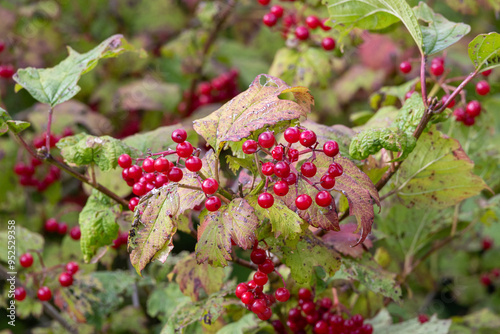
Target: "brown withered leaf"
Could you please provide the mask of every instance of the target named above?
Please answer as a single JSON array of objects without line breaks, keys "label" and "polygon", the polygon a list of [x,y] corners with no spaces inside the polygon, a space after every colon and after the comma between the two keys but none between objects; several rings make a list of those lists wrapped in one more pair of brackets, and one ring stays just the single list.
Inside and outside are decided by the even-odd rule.
[{"label": "brown withered leaf", "polygon": [[[357,228],[357,224],[352,223],[341,225],[340,231],[336,232],[329,232],[322,237],[323,241],[327,244],[332,245],[336,250],[345,255],[348,255],[357,258],[361,257],[364,251],[363,246],[360,244],[354,247],[350,247],[360,238],[360,234],[355,232]],[[368,248],[370,248],[374,245],[370,239],[365,239],[362,244]]]}]

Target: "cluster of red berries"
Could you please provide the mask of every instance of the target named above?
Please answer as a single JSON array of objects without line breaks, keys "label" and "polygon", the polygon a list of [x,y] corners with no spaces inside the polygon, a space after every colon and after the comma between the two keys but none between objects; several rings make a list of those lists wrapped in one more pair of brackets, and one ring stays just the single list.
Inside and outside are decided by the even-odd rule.
[{"label": "cluster of red berries", "polygon": [[254,274],[253,279],[248,282],[238,284],[235,291],[236,295],[248,309],[257,315],[260,319],[265,321],[270,319],[272,315],[271,307],[276,301],[285,302],[290,298],[290,294],[286,287],[276,289],[275,294],[267,294],[263,293],[263,287],[268,281],[268,274],[272,273],[275,269],[272,260],[267,256],[267,252],[263,249],[258,247],[257,242],[251,254],[251,258],[252,262],[258,265],[258,271]]},{"label": "cluster of red berries", "polygon": [[[72,285],[74,280],[73,277],[79,269],[79,265],[75,262],[68,262],[65,267],[65,271],[60,274],[58,279],[61,286],[63,287],[67,287]],[[49,301],[52,297],[52,293],[51,289],[46,286],[41,286],[37,292],[37,296],[40,301]],[[19,261],[21,266],[25,268],[31,267],[33,263],[33,256],[29,253],[25,253],[20,256]],[[21,286],[16,288],[14,292],[14,296],[15,300],[19,301],[23,301],[26,297],[27,294],[25,288]]]},{"label": "cluster of red berries", "polygon": [[[244,142],[242,149],[245,154],[255,154],[259,149],[271,156],[274,161],[262,163],[261,168],[261,172],[266,178],[266,186],[265,191],[258,196],[258,204],[263,208],[269,208],[273,206],[274,202],[274,196],[266,190],[269,182],[274,182],[273,191],[276,196],[284,196],[288,194],[289,190],[289,186],[296,184],[298,177],[302,177],[313,185],[318,191],[315,200],[316,204],[321,207],[326,207],[330,206],[333,200],[331,195],[327,190],[322,190],[307,179],[314,177],[317,172],[317,168],[314,162],[316,152],[322,153],[329,157],[334,158],[339,152],[338,142],[332,141],[325,142],[322,149],[315,149],[319,145],[315,132],[307,129],[301,129],[297,127],[290,127],[284,131],[284,138],[288,143],[287,147],[281,144],[276,145],[276,141],[273,133],[269,131],[261,133],[258,138],[258,142],[252,140],[248,140]],[[335,184],[335,178],[343,174],[343,167],[338,163],[333,161],[330,165],[327,171],[321,178],[319,184],[322,188],[328,190],[333,188]],[[296,197],[295,204],[299,210],[306,210],[312,205],[313,201],[311,197],[307,194],[301,194]],[[304,162],[300,168],[300,172],[292,170],[294,162],[298,161],[299,155],[314,152],[311,161]],[[296,143],[299,143],[307,149],[300,151],[291,146]]]},{"label": "cluster of red berries", "polygon": [[490,271],[491,272],[484,273],[480,276],[480,280],[481,284],[487,287],[489,287],[493,286],[493,281],[494,279],[498,279],[500,276],[500,270],[499,268],[495,268]]},{"label": "cluster of red berries", "polygon": [[457,122],[461,122],[467,126],[471,126],[475,124],[475,118],[479,116],[481,112],[482,108],[480,102],[476,100],[473,100],[468,103],[465,108],[456,108],[453,112],[454,117]]},{"label": "cluster of red berries", "polygon": [[[65,235],[67,232],[68,228],[68,224],[64,222],[59,222],[54,218],[50,218],[45,222],[44,226],[44,230],[49,233],[56,233],[60,235]],[[70,237],[74,240],[79,240],[81,236],[81,231],[79,226],[75,226],[71,228],[69,233]]]},{"label": "cluster of red berries", "polygon": [[[275,26],[282,17],[282,35],[284,39],[288,39],[288,34],[292,31],[297,40],[304,41],[310,39],[310,30],[314,30],[320,28],[326,32],[332,28],[326,25],[325,24],[327,19],[320,20],[317,16],[311,15],[305,18],[304,22],[299,22],[297,13],[294,11],[285,15],[285,9],[279,5],[273,5],[270,9],[270,11],[263,16],[263,22],[266,26],[271,27]],[[334,39],[330,37],[324,37],[321,41],[321,45],[324,50],[329,51],[334,49],[336,44]],[[261,5],[266,6],[270,4],[271,0],[257,0]]]},{"label": "cluster of red berries", "polygon": [[215,103],[224,102],[239,94],[238,85],[238,79],[239,73],[237,69],[233,69],[228,72],[222,74],[214,78],[210,81],[204,81],[199,83],[196,88],[196,92],[192,94],[188,91],[184,92],[183,99],[178,106],[178,110],[181,114],[188,115],[190,114],[200,107],[208,104]]},{"label": "cluster of red berries", "polygon": [[[6,79],[10,79],[14,75],[15,71],[14,67],[10,64],[6,64],[4,65],[0,65],[0,78]],[[6,46],[4,41],[0,41],[0,53],[1,53],[5,50],[5,46]]]},{"label": "cluster of red berries", "polygon": [[[341,315],[337,314],[333,308],[333,301],[328,297],[318,300],[315,304],[313,296],[310,290],[306,288],[300,288],[298,294],[299,301],[297,307],[290,309],[286,323],[286,327],[294,333],[306,333],[309,327],[314,334],[328,334],[332,333],[345,334],[373,334],[373,328],[371,324],[364,324],[364,319],[360,314],[355,315],[345,320]],[[284,325],[278,320],[271,322],[277,334],[282,334],[288,333]]]}]

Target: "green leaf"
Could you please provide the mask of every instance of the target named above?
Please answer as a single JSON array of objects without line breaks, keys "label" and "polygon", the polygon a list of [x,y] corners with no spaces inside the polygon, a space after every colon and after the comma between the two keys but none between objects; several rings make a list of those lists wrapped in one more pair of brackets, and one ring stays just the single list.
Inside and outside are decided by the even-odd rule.
[{"label": "green leaf", "polygon": [[485,308],[469,314],[463,317],[456,317],[453,319],[455,323],[465,324],[468,328],[479,330],[483,328],[494,329],[498,331],[500,328],[500,317],[491,310],[486,308]]},{"label": "green leaf", "polygon": [[425,110],[421,96],[418,94],[413,94],[410,98],[406,100],[404,104],[400,110],[396,119],[393,124],[393,126],[396,126],[400,131],[404,132],[409,136],[413,135],[414,132],[420,122],[421,119]]},{"label": "green leaf", "polygon": [[494,68],[500,65],[500,34],[495,32],[487,34],[480,34],[469,43],[468,51],[469,57],[473,63],[477,71],[480,72],[490,69]]},{"label": "green leaf", "polygon": [[24,130],[30,126],[30,123],[22,121],[16,120],[12,120],[11,116],[5,110],[0,107],[0,136],[4,134],[9,130],[15,133],[18,133]]},{"label": "green leaf", "polygon": [[435,129],[421,136],[414,151],[402,164],[395,177],[394,190],[405,205],[426,208],[443,208],[457,204],[467,198],[477,195],[484,189],[489,189],[482,179],[472,173],[473,163],[465,153],[458,141],[442,134]]},{"label": "green leaf", "polygon": [[244,249],[248,249],[252,247],[255,239],[255,230],[258,226],[259,222],[254,209],[245,199],[239,198],[233,200],[227,205],[222,206],[218,211],[209,213],[205,215],[201,224],[198,229],[198,242],[196,246],[196,258],[199,264],[207,262],[214,266],[227,266],[227,260],[231,260],[231,240]]},{"label": "green leaf", "polygon": [[155,288],[148,297],[147,304],[147,312],[149,316],[153,317],[159,317],[170,316],[173,312],[177,305],[184,303],[189,302],[189,298],[183,295],[179,288],[178,284],[169,283],[166,287],[156,286]]},{"label": "green leaf", "polygon": [[139,275],[149,262],[156,259],[164,263],[173,247],[173,237],[177,230],[177,221],[173,218],[178,212],[180,202],[176,183],[170,183],[160,188],[152,191],[141,199],[135,211],[134,221],[129,236],[130,261]]},{"label": "green leaf", "polygon": [[181,90],[179,86],[171,83],[167,83],[151,78],[147,78],[131,82],[119,88],[114,98],[119,102],[118,109],[127,111],[136,110],[163,111],[173,112],[182,98]]},{"label": "green leaf", "polygon": [[127,51],[133,50],[132,46],[128,44],[122,35],[114,35],[104,41],[93,49],[86,53],[81,54],[68,47],[69,56],[64,60],[53,68],[41,69],[31,68],[19,69],[13,78],[17,83],[28,91],[39,102],[48,104],[52,107],[70,99],[78,93],[80,89],[78,82],[81,76],[94,68],[100,59],[105,58],[115,57]]},{"label": "green leaf", "polygon": [[302,230],[301,228],[302,220],[297,213],[289,209],[280,199],[276,197],[273,206],[267,209],[260,207],[257,202],[257,195],[246,198],[250,205],[255,208],[255,213],[260,221],[268,220],[271,224],[275,238],[277,238],[281,235],[285,239],[295,239]]},{"label": "green leaf", "polygon": [[[138,149],[140,152],[145,153],[149,150],[156,152],[164,151],[170,148],[174,150],[177,144],[171,138],[171,132],[183,126],[180,124],[173,124],[175,125],[163,126],[151,131],[136,134],[125,138],[123,142],[129,146]],[[187,139],[193,146],[197,146],[198,140],[198,136],[193,130],[186,129],[188,135]]]},{"label": "green leaf", "polygon": [[318,84],[323,87],[327,84],[329,78],[332,72],[328,54],[319,48],[311,47],[307,48],[303,51],[287,48],[286,47],[279,50],[276,54],[268,74],[279,78],[293,86],[302,86],[309,87]]},{"label": "green leaf", "polygon": [[221,328],[216,334],[243,334],[251,332],[253,329],[257,329],[259,326],[259,322],[256,317],[253,313],[248,313],[237,321],[231,323]]},{"label": "green leaf", "polygon": [[400,286],[396,282],[396,274],[384,270],[380,267],[373,263],[363,263],[346,258],[343,258],[341,267],[336,273],[333,279],[350,279],[358,281],[364,286],[375,293],[391,298],[396,301],[400,300],[402,296],[402,291]]},{"label": "green leaf", "polygon": [[[23,227],[19,223],[16,218],[16,224],[12,225],[8,224],[8,220],[4,220],[5,230],[0,232],[0,243],[3,245],[13,245],[8,241],[10,240],[9,235],[13,238],[14,234],[17,240],[22,240],[22,242],[15,242],[15,248],[16,254],[20,255],[27,252],[29,249],[34,250],[43,251],[44,243],[44,238],[40,234],[31,231]],[[8,263],[9,267],[9,271],[16,271],[12,268],[19,265],[14,261],[13,263],[9,263],[8,258],[8,252],[2,252],[0,255],[0,261]],[[15,226],[15,229],[13,229],[9,226]],[[15,234],[12,233],[13,230]],[[11,265],[13,266],[11,269]]]},{"label": "green leaf", "polygon": [[232,171],[236,176],[238,171],[242,168],[244,168],[248,169],[251,173],[255,175],[258,174],[258,170],[256,166],[252,155],[248,155],[244,158],[240,158],[229,155],[226,155],[226,160],[231,171]]},{"label": "green leaf", "polygon": [[391,96],[396,97],[401,101],[405,102],[405,96],[410,90],[414,88],[417,82],[419,82],[419,76],[402,84],[397,86],[387,86],[383,87],[376,93],[370,97],[370,101],[374,101],[375,97],[382,95],[380,98],[384,97],[384,99],[387,99],[387,96]]},{"label": "green leaf", "polygon": [[403,160],[412,152],[416,145],[416,139],[411,135],[408,136],[406,133],[398,133],[397,129],[383,128],[377,129],[369,129],[360,133],[354,137],[349,148],[349,154],[354,159],[361,160],[365,159],[370,155],[375,154],[383,148],[393,152],[401,152],[401,155],[392,161],[398,161]]},{"label": "green leaf", "polygon": [[85,206],[82,210],[79,216],[79,223],[81,231],[80,245],[85,262],[89,262],[101,247],[110,245],[117,236],[119,228],[116,219],[120,206],[108,197],[94,189]]},{"label": "green leaf", "polygon": [[299,284],[308,284],[312,283],[315,276],[315,268],[319,266],[323,268],[328,275],[333,276],[339,268],[341,263],[341,259],[338,253],[334,251],[333,247],[324,243],[308,231],[305,235],[301,235],[298,240],[285,240],[281,238],[277,239],[273,237],[265,239],[269,245],[272,252],[276,254],[285,265],[290,268],[292,278]]},{"label": "green leaf", "polygon": [[72,136],[63,138],[56,144],[65,160],[70,163],[80,166],[85,165],[96,164],[103,172],[115,169],[118,165],[118,157],[123,154],[128,154],[133,157],[137,156],[135,150],[125,144],[121,140],[108,136],[97,137],[82,133]]},{"label": "green leaf", "polygon": [[387,310],[382,309],[375,318],[365,321],[373,325],[374,333],[381,334],[398,334],[402,333],[409,334],[447,334],[452,322],[451,320],[439,320],[436,315],[433,315],[428,322],[421,324],[417,318],[395,324],[391,324],[392,322],[391,317]]},{"label": "green leaf", "polygon": [[183,294],[190,297],[192,301],[198,301],[207,297],[212,294],[221,290],[224,283],[225,273],[224,269],[213,267],[206,263],[198,264],[194,254],[190,254],[189,256],[177,263],[173,271],[176,275],[175,281],[179,284],[179,287]]},{"label": "green leaf", "polygon": [[361,131],[369,129],[384,128],[389,128],[396,118],[399,112],[399,110],[393,106],[386,106],[379,109],[370,119],[370,120],[363,125],[355,128],[356,131]]},{"label": "green leaf", "polygon": [[[222,149],[225,143],[229,141],[236,142],[250,136],[252,132],[283,121],[297,119],[302,116],[306,116],[310,111],[310,106],[315,102],[306,87],[290,87],[283,80],[263,74],[256,78],[247,90],[238,95],[219,109],[203,119],[194,121],[194,130],[202,136],[215,151],[217,156]],[[292,93],[297,101],[279,99],[279,94]],[[265,83],[260,82],[265,79]]]},{"label": "green leaf", "polygon": [[470,32],[470,26],[466,24],[453,22],[448,20],[440,14],[436,14],[426,3],[422,2],[413,9],[418,20],[423,22],[420,27],[422,33],[424,54],[431,55],[441,51],[454,44],[460,40],[464,36]]},{"label": "green leaf", "polygon": [[350,128],[340,124],[338,124],[331,126],[326,126],[315,122],[310,120],[305,120],[307,121],[301,122],[301,125],[315,132],[317,136],[318,141],[321,143],[331,140],[333,140],[337,142],[339,146],[339,151],[342,156],[349,156],[349,146],[353,137],[357,134]]},{"label": "green leaf", "polygon": [[336,26],[340,24],[344,25],[348,28],[356,27],[369,30],[378,30],[386,28],[395,23],[401,20],[408,30],[415,41],[420,51],[422,52],[423,38],[417,19],[413,11],[406,1],[402,0],[373,0],[369,1],[363,0],[322,0],[327,4],[330,17]]}]

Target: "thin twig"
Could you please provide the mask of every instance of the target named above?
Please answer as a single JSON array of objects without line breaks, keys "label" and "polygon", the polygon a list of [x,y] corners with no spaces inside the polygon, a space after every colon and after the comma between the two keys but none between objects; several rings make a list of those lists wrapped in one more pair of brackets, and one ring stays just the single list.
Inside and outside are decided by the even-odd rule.
[{"label": "thin twig", "polygon": [[47,151],[50,151],[50,147],[51,147],[50,143],[51,135],[51,127],[53,115],[53,109],[52,106],[49,110],[49,114],[48,119],[46,133],[46,147]]},{"label": "thin twig", "polygon": [[253,270],[257,270],[258,268],[258,266],[248,261],[242,259],[237,256],[233,250],[232,255],[232,262],[233,262],[242,266]]},{"label": "thin twig", "polygon": [[421,82],[421,89],[423,102],[425,107],[429,106],[428,105],[427,96],[426,77],[425,74],[426,58],[425,54],[422,53],[421,62],[420,78]]}]

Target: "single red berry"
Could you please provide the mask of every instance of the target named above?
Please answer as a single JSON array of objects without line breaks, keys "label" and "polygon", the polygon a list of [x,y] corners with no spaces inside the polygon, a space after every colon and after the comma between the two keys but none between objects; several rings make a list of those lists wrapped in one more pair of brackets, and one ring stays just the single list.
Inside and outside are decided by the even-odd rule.
[{"label": "single red berry", "polygon": [[81,231],[79,226],[74,226],[70,231],[70,237],[74,240],[79,240],[81,237]]},{"label": "single red berry", "polygon": [[499,268],[495,268],[491,271],[491,275],[496,278],[499,277],[500,277],[500,270]]},{"label": "single red berry", "polygon": [[322,48],[326,51],[330,51],[334,49],[336,45],[336,43],[334,39],[330,37],[326,37],[322,39],[321,44]]},{"label": "single red berry", "polygon": [[272,311],[271,308],[267,307],[266,307],[264,311],[261,313],[257,314],[258,318],[263,321],[266,321],[270,319],[272,315]]},{"label": "single red berry", "polygon": [[326,321],[322,320],[319,320],[314,326],[314,333],[319,334],[327,334],[328,332],[328,324]]},{"label": "single red berry", "polygon": [[159,188],[166,184],[168,184],[169,181],[167,176],[163,174],[158,174],[155,179],[155,188]]},{"label": "single red berry", "polygon": [[177,167],[174,167],[170,169],[167,174],[169,180],[173,182],[177,182],[181,181],[183,177],[183,173],[181,169]]},{"label": "single red berry", "polygon": [[310,178],[315,176],[317,171],[317,169],[314,163],[310,162],[305,162],[301,167],[301,173],[306,177]]},{"label": "single red berry", "polygon": [[444,66],[445,62],[444,58],[442,57],[436,57],[432,59],[431,63],[434,64],[434,63],[439,64]]},{"label": "single red berry", "polygon": [[349,332],[355,329],[355,325],[353,321],[351,319],[347,319],[346,321],[345,319],[344,326],[344,331],[345,329],[348,333]]},{"label": "single red berry", "polygon": [[15,71],[14,67],[12,65],[8,64],[6,65],[0,65],[0,77],[2,78],[9,79],[14,75]]},{"label": "single red berry", "polygon": [[301,194],[303,195],[300,195],[296,198],[295,203],[298,209],[300,210],[304,210],[308,209],[311,205],[312,204],[312,200],[310,196],[306,194]]},{"label": "single red berry", "polygon": [[46,286],[42,286],[42,287],[38,289],[37,294],[39,300],[42,301],[48,301],[52,298],[52,294],[51,290],[47,287]]},{"label": "single red berry", "polygon": [[[151,173],[155,171],[154,164],[155,161],[151,158],[147,158],[143,161],[142,166],[143,170],[147,173]],[[130,174],[130,171],[129,172]]]},{"label": "single red berry", "polygon": [[248,291],[248,287],[247,284],[243,283],[241,283],[236,287],[235,294],[239,299],[241,299],[243,294]]},{"label": "single red berry", "polygon": [[302,304],[302,310],[304,313],[304,314],[308,315],[312,314],[316,312],[316,307],[314,302],[312,301],[307,301]]},{"label": "single red berry", "polygon": [[66,223],[62,222],[61,221],[58,225],[58,234],[63,235],[67,233],[68,225]]},{"label": "single red berry", "polygon": [[324,309],[329,310],[333,305],[333,303],[331,299],[327,297],[324,297],[320,302],[320,307]]},{"label": "single red berry", "polygon": [[147,192],[145,183],[139,182],[138,182],[133,185],[132,190],[134,194],[140,197],[144,195]]},{"label": "single red berry", "polygon": [[258,144],[256,141],[252,140],[248,140],[243,143],[242,149],[245,154],[252,154],[256,152],[258,148]]},{"label": "single red berry", "polygon": [[128,169],[128,174],[129,178],[136,180],[137,180],[142,176],[143,172],[142,168],[136,165],[134,165],[129,168]]},{"label": "single red berry", "polygon": [[190,156],[192,157],[187,158],[185,162],[185,165],[188,170],[192,172],[197,172],[200,170],[201,170],[203,164],[201,159],[195,156]]},{"label": "single red berry", "polygon": [[265,192],[263,193],[261,193],[258,197],[258,204],[263,208],[271,208],[274,203],[274,198],[271,193]]},{"label": "single red berry", "polygon": [[4,51],[5,47],[5,42],[1,41],[0,42],[0,53]]},{"label": "single red berry", "polygon": [[211,178],[206,178],[202,183],[202,189],[205,194],[210,195],[215,193],[218,189],[219,185],[217,181],[215,179]]},{"label": "single red berry", "polygon": [[60,283],[61,286],[66,287],[71,286],[73,283],[73,276],[70,274],[66,272],[62,272],[64,273],[61,273],[58,279]]},{"label": "single red berry", "polygon": [[448,95],[444,95],[441,100],[444,106],[448,108],[453,108],[455,105],[455,100],[451,100],[447,105],[444,105],[447,100],[448,100],[450,96]]},{"label": "single red berry", "polygon": [[284,133],[284,137],[287,142],[292,144],[298,142],[300,139],[300,134],[301,134],[300,130],[296,127],[290,127],[286,129]]},{"label": "single red berry", "polygon": [[307,315],[306,318],[307,323],[310,324],[314,325],[319,319],[319,314],[320,313],[316,312],[315,313]]},{"label": "single red berry", "polygon": [[210,82],[201,82],[198,86],[198,93],[201,95],[210,95],[212,90],[212,86],[211,86]]},{"label": "single red berry", "polygon": [[129,168],[126,168],[122,170],[122,179],[126,181],[133,181],[132,177],[131,179],[129,173]]},{"label": "single red berry", "polygon": [[176,148],[176,152],[179,157],[185,158],[190,157],[194,150],[192,144],[186,141],[183,142],[178,144]]},{"label": "single red berry", "polygon": [[290,162],[294,162],[298,161],[299,155],[299,151],[296,149],[290,148],[288,151],[288,160],[289,158]]},{"label": "single red berry", "polygon": [[288,193],[289,189],[288,183],[284,181],[277,181],[273,187],[273,189],[274,193],[278,196],[284,196]]},{"label": "single red berry", "polygon": [[307,40],[309,37],[309,29],[304,26],[297,26],[295,30],[295,36],[300,40]]},{"label": "single red berry", "polygon": [[246,305],[252,304],[254,301],[254,296],[253,292],[248,291],[243,293],[242,293],[241,297],[241,301]]},{"label": "single red berry", "polygon": [[471,116],[473,117],[477,117],[481,112],[481,105],[479,101],[475,100],[473,100],[468,103],[466,107],[466,113]]},{"label": "single red berry", "polygon": [[488,286],[492,285],[492,281],[488,274],[483,274],[482,276],[481,274],[480,280],[482,285],[487,286]]},{"label": "single red berry", "polygon": [[258,0],[259,4],[263,5],[264,6],[268,5],[269,4],[271,0]]},{"label": "single red berry", "polygon": [[79,268],[78,264],[75,262],[68,262],[65,267],[66,271],[67,272],[72,275],[76,274],[77,271],[78,273]]},{"label": "single red berry", "polygon": [[144,175],[144,179],[142,180],[140,180],[140,182],[147,183],[152,183],[156,178],[154,173],[148,173]]},{"label": "single red berry", "polygon": [[275,296],[277,300],[281,302],[285,302],[289,300],[290,296],[290,293],[288,289],[284,288],[278,288],[275,292]]},{"label": "single red berry", "polygon": [[286,177],[282,178],[282,181],[285,181],[288,185],[292,185],[296,184],[297,180],[297,175],[295,173],[291,173]]},{"label": "single red berry", "polygon": [[266,302],[262,299],[257,299],[252,303],[251,310],[253,312],[256,314],[260,314],[264,312],[267,307]]},{"label": "single red berry", "polygon": [[254,282],[258,285],[261,286],[265,285],[268,281],[268,275],[260,271],[258,271],[254,274],[253,278]]},{"label": "single red berry", "polygon": [[273,260],[267,259],[263,263],[258,266],[259,271],[265,273],[265,274],[269,274],[274,271],[274,265],[272,261]]},{"label": "single red berry", "polygon": [[275,138],[272,132],[268,131],[261,133],[258,138],[258,142],[261,147],[266,148],[271,148],[275,143]]},{"label": "single red berry", "polygon": [[154,161],[154,167],[155,171],[159,172],[163,172],[168,170],[170,165],[168,160],[166,158],[160,157]]},{"label": "single red berry", "polygon": [[463,124],[467,126],[471,126],[475,124],[475,117],[471,116],[467,114],[463,120]]},{"label": "single red berry", "polygon": [[485,237],[482,241],[482,247],[484,251],[488,250],[493,247],[494,241],[494,240],[488,237]]},{"label": "single red berry", "polygon": [[364,320],[363,316],[359,314],[356,314],[352,316],[351,319],[354,323],[355,327],[359,328],[360,327],[363,325]]},{"label": "single red berry", "polygon": [[276,163],[274,167],[274,172],[278,177],[283,178],[287,177],[290,173],[290,167],[288,163],[283,161],[280,161]]},{"label": "single red berry", "polygon": [[480,95],[487,95],[490,91],[490,86],[488,82],[484,80],[480,81],[476,84],[476,92]]},{"label": "single red berry", "polygon": [[17,287],[14,292],[14,296],[15,300],[19,301],[23,301],[26,297],[26,290],[22,287]]},{"label": "single red berry", "polygon": [[118,159],[118,165],[122,168],[127,168],[131,166],[132,164],[132,158],[127,154],[122,154]]},{"label": "single red berry", "polygon": [[314,29],[318,28],[321,24],[321,22],[317,16],[311,15],[306,18],[306,23],[309,28]]},{"label": "single red berry", "polygon": [[272,6],[270,10],[270,13],[274,14],[277,18],[281,18],[283,16],[284,10],[282,6],[276,5],[274,6]]},{"label": "single red berry", "polygon": [[429,321],[429,317],[425,314],[419,314],[418,319],[421,324],[423,324]]},{"label": "single red berry", "polygon": [[343,174],[343,168],[339,163],[333,162],[333,163],[329,165],[328,172],[333,178],[340,176]]},{"label": "single red berry", "polygon": [[492,69],[488,69],[490,70],[486,70],[481,73],[483,76],[487,77],[492,73]]},{"label": "single red berry", "polygon": [[38,167],[36,166],[42,165],[43,162],[33,157],[31,160],[31,163],[33,167]]},{"label": "single red berry", "polygon": [[177,143],[181,143],[185,141],[187,138],[187,132],[183,129],[177,129],[173,131],[171,135],[172,140]]},{"label": "single red berry", "polygon": [[45,222],[44,227],[44,229],[48,232],[52,233],[57,232],[58,227],[58,223],[56,219],[54,218],[50,218]]},{"label": "single red berry", "polygon": [[329,26],[327,26],[328,20],[328,18],[326,18],[321,21],[321,26],[320,26],[322,30],[327,31],[331,30],[331,27]]},{"label": "single red berry", "polygon": [[266,13],[263,17],[262,21],[266,26],[271,27],[275,25],[276,25],[278,19],[275,14],[271,13]]},{"label": "single red berry", "polygon": [[21,255],[19,259],[20,265],[25,268],[28,268],[32,266],[33,262],[33,256],[29,253],[25,253]]},{"label": "single red berry", "polygon": [[283,148],[281,145],[273,148],[272,153],[271,151],[273,159],[279,161],[283,160],[284,152]]},{"label": "single red berry", "polygon": [[332,157],[336,156],[339,152],[339,146],[337,142],[335,141],[327,141],[323,146],[323,153],[328,156],[331,157]]},{"label": "single red berry", "polygon": [[250,290],[258,289],[257,288],[257,287],[256,283],[252,280],[248,282],[247,281],[247,285]]},{"label": "single red berry", "polygon": [[261,168],[262,173],[266,176],[272,176],[274,173],[274,164],[271,162],[267,162],[263,164]]},{"label": "single red berry", "polygon": [[213,197],[209,197],[205,202],[205,206],[207,209],[207,210],[212,212],[216,211],[220,208],[222,204],[220,199],[216,196],[211,196]]},{"label": "single red berry", "polygon": [[344,318],[343,320],[342,316],[334,314],[330,316],[329,321],[330,326],[331,326],[336,329],[342,329],[344,322]]},{"label": "single red berry", "polygon": [[252,262],[258,265],[264,263],[267,258],[267,255],[265,250],[264,249],[256,248],[251,253],[250,257]]},{"label": "single red berry", "polygon": [[315,201],[317,205],[322,207],[326,207],[330,205],[332,201],[332,197],[330,193],[326,191],[322,191],[318,192],[315,198]]},{"label": "single red berry", "polygon": [[15,164],[14,169],[15,174],[21,176],[26,174],[27,167],[24,163],[20,162],[19,162]]},{"label": "single red berry", "polygon": [[317,142],[317,138],[315,133],[314,132],[310,130],[306,130],[300,134],[300,142],[303,146],[307,147],[311,147],[312,146]]},{"label": "single red berry", "polygon": [[373,332],[373,326],[370,324],[365,324],[360,328],[361,330],[361,334],[372,334]]},{"label": "single red berry", "polygon": [[399,68],[402,73],[406,74],[412,71],[412,67],[411,63],[407,61],[404,61],[400,63]]},{"label": "single red berry", "polygon": [[299,299],[306,300],[310,300],[312,296],[312,294],[310,290],[306,288],[300,288],[298,292],[298,295]]},{"label": "single red berry", "polygon": [[430,69],[433,75],[434,74],[435,76],[439,76],[443,74],[444,72],[444,67],[443,65],[436,62],[431,64],[431,68]]}]

